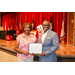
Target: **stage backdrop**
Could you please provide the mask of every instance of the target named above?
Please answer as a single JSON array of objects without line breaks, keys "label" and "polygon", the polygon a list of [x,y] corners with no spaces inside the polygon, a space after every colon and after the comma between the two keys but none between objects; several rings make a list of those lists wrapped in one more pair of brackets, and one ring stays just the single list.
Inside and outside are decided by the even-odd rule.
[{"label": "stage backdrop", "polygon": [[65,14],[64,17],[65,17],[64,22],[65,28],[64,26],[65,30],[65,41],[67,41],[67,26],[68,12],[10,12],[6,13],[8,12],[3,13],[5,12],[1,13],[2,15],[1,14],[2,18],[2,25],[5,31],[5,26],[6,24],[6,29],[7,31],[9,27],[10,30],[14,29],[12,30],[18,30],[19,29],[20,30],[22,25],[24,24],[22,23],[29,22],[32,24],[33,21],[35,31],[36,29],[36,27],[41,24],[43,24],[41,23],[45,20],[48,20],[50,23],[50,19],[52,19],[53,32],[54,30],[57,34],[58,32],[59,39],[60,41],[61,29],[62,27],[63,13]]}]

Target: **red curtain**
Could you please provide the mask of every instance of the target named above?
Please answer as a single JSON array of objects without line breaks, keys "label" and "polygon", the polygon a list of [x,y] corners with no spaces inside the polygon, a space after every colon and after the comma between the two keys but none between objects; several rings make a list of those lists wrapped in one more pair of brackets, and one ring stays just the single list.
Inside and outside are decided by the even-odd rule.
[{"label": "red curtain", "polygon": [[[43,24],[41,23],[45,20],[48,20],[50,23],[50,14],[52,18],[53,31],[54,30],[58,35],[59,39],[60,39],[62,24],[63,16],[63,12],[9,12],[11,13],[2,14],[2,18],[3,28],[5,31],[5,21],[6,23],[6,28],[8,31],[9,22],[10,24],[10,31],[12,26],[12,20],[13,22],[13,30],[16,30],[17,29],[16,22],[18,23],[18,29],[20,24],[20,18],[23,26],[23,23],[28,22],[30,22],[32,25],[32,20],[33,18],[34,28],[36,31],[36,27],[41,24]],[[68,16],[68,12],[64,12],[65,14],[65,23],[64,21],[65,27],[65,41],[67,41],[67,22]]]}]

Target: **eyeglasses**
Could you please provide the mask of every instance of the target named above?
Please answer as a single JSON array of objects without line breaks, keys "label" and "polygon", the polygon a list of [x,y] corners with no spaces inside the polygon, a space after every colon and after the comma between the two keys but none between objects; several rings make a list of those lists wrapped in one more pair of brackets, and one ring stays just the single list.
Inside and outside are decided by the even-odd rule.
[{"label": "eyeglasses", "polygon": [[48,26],[50,24],[43,24],[43,26]]},{"label": "eyeglasses", "polygon": [[30,27],[24,27],[26,30],[26,28],[30,29]]}]

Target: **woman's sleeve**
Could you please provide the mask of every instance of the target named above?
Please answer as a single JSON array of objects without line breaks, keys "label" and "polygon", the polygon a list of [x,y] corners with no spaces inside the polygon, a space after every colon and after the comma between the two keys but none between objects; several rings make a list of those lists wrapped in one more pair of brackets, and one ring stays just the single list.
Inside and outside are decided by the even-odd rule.
[{"label": "woman's sleeve", "polygon": [[16,39],[19,44],[20,42],[20,38],[19,35]]}]

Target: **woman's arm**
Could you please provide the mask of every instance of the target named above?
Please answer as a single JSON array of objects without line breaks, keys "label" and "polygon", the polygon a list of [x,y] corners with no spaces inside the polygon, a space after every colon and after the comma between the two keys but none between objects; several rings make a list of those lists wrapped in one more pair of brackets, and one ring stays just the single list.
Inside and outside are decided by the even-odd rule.
[{"label": "woman's arm", "polygon": [[16,41],[14,49],[16,51],[19,53],[21,53],[27,55],[29,54],[27,51],[25,52],[19,49],[19,43]]}]

